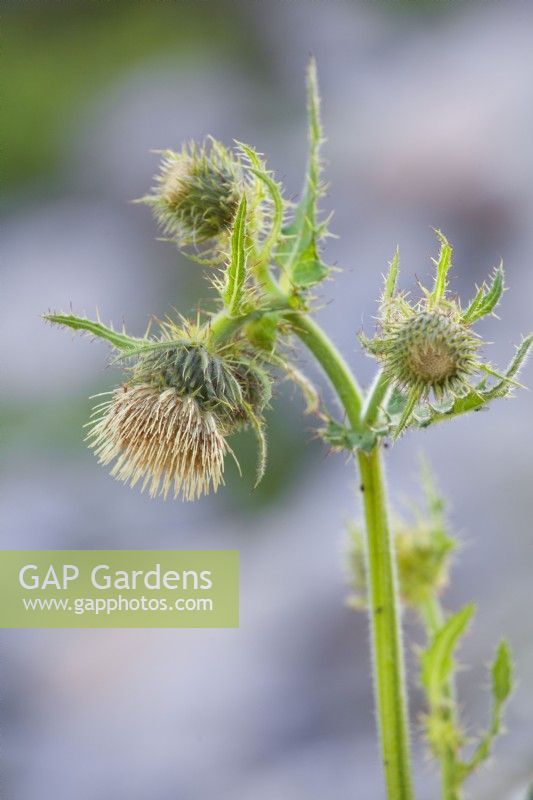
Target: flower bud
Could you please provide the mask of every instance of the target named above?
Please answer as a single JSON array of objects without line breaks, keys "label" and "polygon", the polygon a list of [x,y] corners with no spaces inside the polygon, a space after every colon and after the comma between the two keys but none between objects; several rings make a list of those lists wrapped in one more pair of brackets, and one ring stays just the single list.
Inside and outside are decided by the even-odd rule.
[{"label": "flower bud", "polygon": [[179,153],[170,150],[164,151],[164,156],[151,194],[141,200],[152,206],[155,218],[165,233],[182,247],[190,245],[197,247],[206,242],[215,240],[229,230],[233,222],[240,198],[244,190],[244,178],[239,162],[223,145],[209,138],[203,145],[190,144],[183,147]]},{"label": "flower bud", "polygon": [[480,339],[451,315],[439,310],[416,310],[397,321],[383,324],[383,340],[374,346],[373,351],[382,361],[385,373],[389,380],[403,389],[417,389],[424,398],[432,392],[438,400],[445,395],[459,396],[470,388],[468,380],[477,370],[476,354],[480,346]]},{"label": "flower bud", "polygon": [[[451,553],[455,547],[455,541],[448,536],[441,525],[428,519],[418,521],[412,525],[408,525],[398,520],[392,526],[395,545],[400,593],[405,604],[414,608],[420,607],[433,596],[440,593],[448,583]],[[366,608],[367,599],[367,584],[363,532],[356,526],[351,526],[349,530],[348,572],[351,589],[349,604],[357,608]]]},{"label": "flower bud", "polygon": [[378,331],[371,340],[361,334],[360,339],[367,352],[381,362],[385,380],[396,390],[401,402],[398,420],[391,414],[387,419],[395,439],[415,420],[419,422],[427,421],[433,412],[449,413],[458,399],[478,390],[472,378],[478,373],[483,372],[504,382],[506,378],[481,361],[479,352],[483,342],[471,329],[473,323],[494,310],[502,294],[504,286],[503,267],[495,270],[490,285],[484,283],[478,290],[474,299],[466,309],[462,308],[458,298],[448,296],[448,274],[452,264],[453,249],[442,233],[436,230],[440,245],[439,257],[433,261],[436,267],[434,285],[431,290],[421,286],[422,296],[416,303],[410,302],[406,293],[396,291],[399,268],[399,252],[395,254],[386,277],[380,307]]}]

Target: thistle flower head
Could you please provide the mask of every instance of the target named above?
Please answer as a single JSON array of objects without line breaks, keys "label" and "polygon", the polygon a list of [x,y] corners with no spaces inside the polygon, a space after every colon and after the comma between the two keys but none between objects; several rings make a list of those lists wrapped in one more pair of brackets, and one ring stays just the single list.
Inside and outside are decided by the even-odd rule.
[{"label": "thistle flower head", "polygon": [[368,351],[381,359],[386,377],[401,389],[418,391],[420,398],[426,398],[432,393],[437,400],[450,396],[459,396],[469,390],[469,380],[478,368],[477,353],[482,342],[466,325],[462,324],[453,307],[430,308],[425,300],[413,307],[402,301],[401,309],[389,309],[381,328],[381,336],[368,344]]},{"label": "thistle flower head", "polygon": [[270,379],[265,371],[242,354],[236,345],[218,347],[211,344],[207,327],[162,322],[160,338],[142,341],[134,351],[130,350],[125,354],[130,363],[127,382],[110,394],[111,398],[95,408],[88,439],[102,464],[114,463],[110,474],[133,486],[141,481],[143,489],[148,487],[151,496],[181,493],[184,499],[192,500],[217,488],[223,481],[224,457],[230,450],[225,438],[250,420],[260,429],[262,412],[270,395]]},{"label": "thistle flower head", "polygon": [[91,445],[102,464],[114,463],[110,474],[133,487],[140,481],[143,489],[148,488],[151,497],[161,494],[165,499],[171,490],[176,498],[181,492],[185,500],[193,500],[217,488],[223,481],[224,457],[228,448],[215,414],[202,408],[200,403],[192,396],[182,396],[173,388],[158,389],[148,383],[117,388],[109,401],[96,409],[98,415],[92,426],[88,437]]},{"label": "thistle flower head", "polygon": [[241,196],[245,188],[244,176],[239,162],[234,155],[216,140],[209,138],[201,146],[194,143],[184,145],[180,153],[169,150],[164,151],[159,173],[155,178],[155,183],[151,194],[141,199],[152,207],[156,219],[165,234],[177,242],[180,247],[192,246],[197,247],[228,233],[233,222]]},{"label": "thistle flower head", "polygon": [[381,362],[384,376],[390,384],[404,395],[403,412],[395,431],[397,437],[409,423],[413,415],[424,414],[422,404],[429,404],[440,411],[449,411],[457,399],[465,396],[474,389],[471,381],[481,370],[496,377],[501,377],[480,360],[481,338],[470,329],[474,321],[493,311],[503,293],[503,272],[501,265],[495,272],[490,286],[483,285],[468,308],[463,310],[458,300],[447,296],[447,274],[451,266],[452,248],[441,233],[437,232],[441,245],[439,257],[434,262],[436,266],[435,286],[431,291],[422,287],[422,298],[413,304],[405,293],[396,293],[396,283],[398,272],[398,252],[391,263],[381,302],[377,334],[371,339],[360,337],[367,352]]}]

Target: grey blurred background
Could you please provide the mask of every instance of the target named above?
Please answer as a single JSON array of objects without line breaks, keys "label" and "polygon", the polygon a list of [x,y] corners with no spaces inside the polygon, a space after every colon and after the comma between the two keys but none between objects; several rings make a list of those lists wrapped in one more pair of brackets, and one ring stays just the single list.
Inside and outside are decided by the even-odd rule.
[{"label": "grey blurred background", "polygon": [[[252,496],[249,481],[230,472],[226,489],[194,505],[155,501],[112,480],[84,447],[82,429],[94,395],[117,382],[104,345],[43,326],[38,315],[51,308],[95,313],[140,335],[150,315],[194,311],[199,298],[208,298],[200,267],[184,262],[171,245],[159,242],[148,210],[128,203],[148,190],[158,159],[151,151],[210,133],[229,144],[236,137],[264,152],[292,197],[299,191],[305,163],[304,71],[309,52],[317,57],[324,107],[330,192],[324,205],[336,210],[326,257],[344,270],[325,289],[319,318],[367,384],[374,369],[355,341],[356,330],[371,332],[382,273],[397,244],[401,247],[404,288],[429,275],[436,245],[431,226],[441,227],[457,248],[452,287],[465,299],[503,255],[510,287],[497,320],[482,325],[494,364],[505,365],[522,333],[532,328],[533,269],[533,6],[524,2],[355,2],[71,2],[4,3],[3,324],[2,547],[15,548],[239,548],[242,562],[242,624],[236,631],[11,631],[2,633],[3,790],[6,800],[116,800],[249,800],[383,800],[383,791],[374,728],[366,621],[345,606],[344,522],[360,513],[353,467],[315,442],[298,395],[280,386],[270,418],[270,469],[263,486]],[[473,800],[522,800],[533,774],[532,467],[532,395],[521,392],[482,414],[406,438],[389,452],[389,483],[396,506],[417,492],[416,457],[422,447],[433,464],[463,546],[445,602],[451,610],[472,599],[478,603],[477,621],[462,650],[461,697],[470,732],[487,722],[487,662],[504,631],[515,649],[520,682],[507,716],[508,735],[497,744],[497,764],[470,780]],[[436,775],[420,746],[415,751],[419,800],[437,799]],[[246,435],[235,446],[245,469],[254,459],[254,444]],[[411,672],[413,732],[423,707]],[[416,627],[408,621],[408,661],[413,668]]]}]

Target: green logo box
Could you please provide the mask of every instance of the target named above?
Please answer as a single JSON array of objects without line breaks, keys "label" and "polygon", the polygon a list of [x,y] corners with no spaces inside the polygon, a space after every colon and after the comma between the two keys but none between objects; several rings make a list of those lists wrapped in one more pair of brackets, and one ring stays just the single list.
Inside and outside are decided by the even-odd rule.
[{"label": "green logo box", "polygon": [[0,554],[0,628],[235,628],[239,626],[239,552],[234,550],[2,550]]}]

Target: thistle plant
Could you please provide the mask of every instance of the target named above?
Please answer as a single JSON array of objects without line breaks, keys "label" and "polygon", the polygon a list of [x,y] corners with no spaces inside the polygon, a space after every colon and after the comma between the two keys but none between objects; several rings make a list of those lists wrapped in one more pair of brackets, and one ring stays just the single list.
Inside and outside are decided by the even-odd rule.
[{"label": "thistle plant", "polygon": [[[439,230],[434,282],[416,301],[397,289],[399,252],[394,255],[385,278],[374,337],[359,335],[366,353],[377,361],[377,376],[365,394],[350,367],[314,319],[318,288],[332,272],[321,256],[329,221],[318,209],[324,190],[320,152],[323,141],[315,63],[311,60],[308,71],[309,158],[302,195],[297,205],[289,201],[262,156],[249,146],[236,141],[230,149],[210,137],[200,144],[187,144],[178,152],[166,149],[152,191],[139,201],[149,205],[164,236],[197,262],[208,267],[217,307],[198,311],[194,318],[168,317],[139,337],[73,314],[48,313],[47,321],[106,340],[124,375],[123,382],[98,401],[88,426],[87,442],[114,477],[151,493],[193,500],[223,485],[225,459],[234,456],[230,439],[237,430],[250,427],[258,441],[257,484],[267,467],[265,416],[275,382],[288,377],[302,389],[308,413],[316,415],[319,434],[330,448],[351,454],[358,465],[364,525],[352,538],[355,604],[367,608],[371,631],[376,709],[388,800],[413,800],[409,720],[401,625],[402,607],[414,608],[427,634],[427,647],[421,655],[420,679],[428,703],[423,725],[430,750],[441,766],[443,800],[459,800],[466,777],[488,757],[501,724],[502,708],[511,690],[512,668],[508,645],[500,644],[492,669],[494,706],[489,730],[472,748],[460,723],[453,679],[455,647],[471,621],[473,606],[447,616],[440,605],[440,594],[447,582],[454,541],[447,533],[442,501],[425,475],[428,510],[407,523],[394,519],[391,526],[382,460],[386,441],[488,406],[493,400],[509,396],[518,384],[516,379],[533,341],[533,335],[523,338],[506,369],[499,370],[486,361],[484,342],[473,329],[474,322],[495,311],[504,291],[504,267],[498,266],[465,307],[449,292],[448,277],[452,264],[452,247]],[[311,382],[290,360],[293,339],[299,339],[322,368],[336,395],[341,410],[324,402]]]}]

